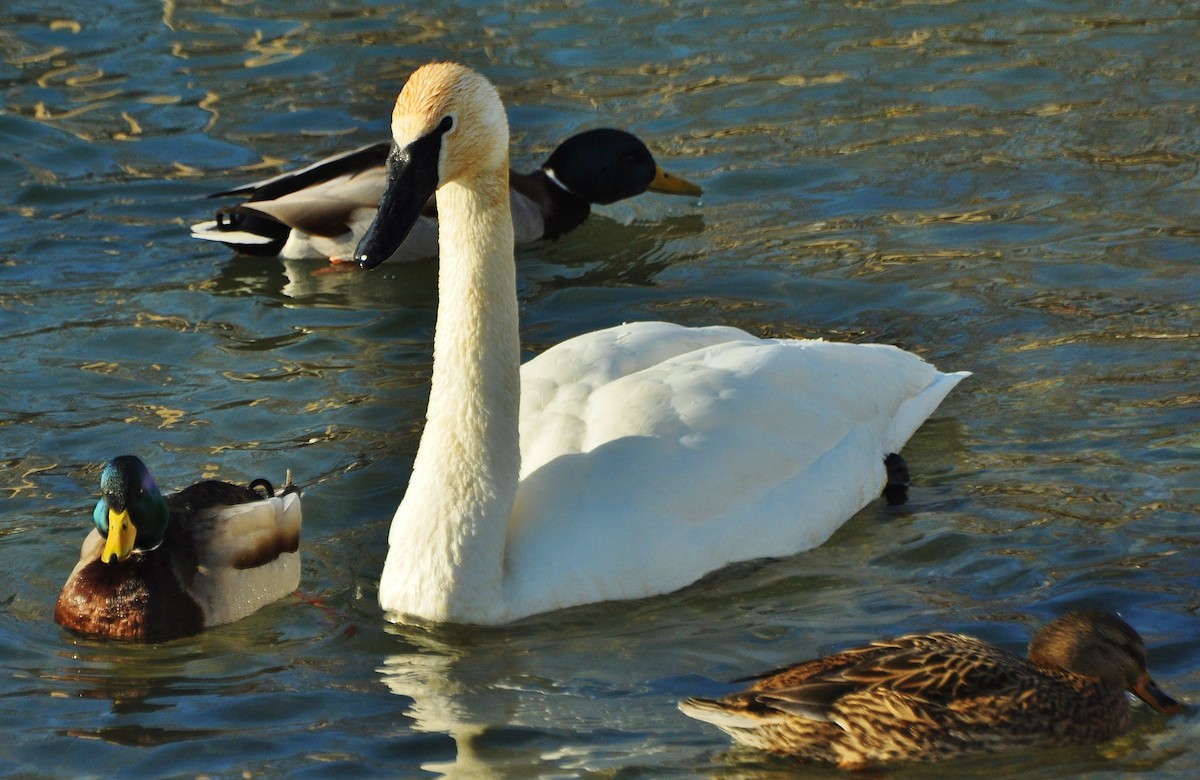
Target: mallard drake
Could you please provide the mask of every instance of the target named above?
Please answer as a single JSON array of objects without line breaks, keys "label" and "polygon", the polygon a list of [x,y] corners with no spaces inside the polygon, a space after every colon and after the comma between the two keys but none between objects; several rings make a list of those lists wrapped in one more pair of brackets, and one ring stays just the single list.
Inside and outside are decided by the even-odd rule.
[{"label": "mallard drake", "polygon": [[393,618],[493,624],[572,605],[669,593],[732,561],[791,554],[817,545],[879,493],[885,482],[885,456],[899,448],[965,374],[942,374],[920,358],[890,346],[759,338],[731,327],[690,328],[662,322],[633,323],[577,336],[521,365],[508,168],[508,132],[504,109],[492,84],[459,64],[433,64],[415,71],[396,101],[392,129],[398,152],[389,159],[389,187],[355,257],[367,269],[394,255],[435,191],[440,224],[439,298],[427,419],[413,468],[394,518],[379,593],[380,602]]},{"label": "mallard drake", "polygon": [[[243,204],[219,209],[214,220],[192,225],[192,237],[221,242],[244,254],[294,259],[349,258],[376,213],[385,185],[385,165],[392,143],[383,141],[329,157],[304,168],[216,194],[210,197],[248,196]],[[609,204],[647,192],[699,196],[703,189],[660,168],[641,139],[625,131],[603,128],[576,134],[562,143],[538,170],[528,173],[509,172],[510,201],[517,243],[522,246],[543,239],[555,239],[584,223],[593,204]],[[393,263],[436,257],[438,253],[436,211],[431,199],[407,239],[392,256]]]},{"label": "mallard drake", "polygon": [[1133,721],[1125,691],[1130,691],[1161,713],[1176,714],[1185,708],[1158,688],[1147,671],[1145,647],[1137,632],[1117,616],[1099,611],[1078,611],[1067,613],[1042,628],[1030,644],[1028,660],[969,636],[947,633],[915,634],[852,649],[761,675],[748,690],[716,699],[690,698],[678,705],[685,714],[716,726],[740,743],[812,761],[831,762],[848,769],[902,760],[931,761],[1022,748],[1092,743],[1106,740],[1127,731]]},{"label": "mallard drake", "polygon": [[209,626],[235,621],[297,589],[300,573],[299,539],[302,519],[299,492],[289,477],[278,496],[267,480],[256,480],[246,487],[209,479],[164,497],[143,462],[129,454],[108,461],[101,474],[101,496],[92,515],[95,526],[83,543],[80,560],[65,584],[55,610],[55,621],[74,632],[97,637],[160,641],[194,634]]}]

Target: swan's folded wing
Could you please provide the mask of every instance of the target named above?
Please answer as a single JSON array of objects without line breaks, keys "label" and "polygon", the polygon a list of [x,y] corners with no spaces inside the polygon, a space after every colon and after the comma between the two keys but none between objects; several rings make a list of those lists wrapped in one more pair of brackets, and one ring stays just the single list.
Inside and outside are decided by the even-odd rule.
[{"label": "swan's folded wing", "polygon": [[565,453],[583,451],[588,445],[585,439],[590,437],[594,447],[596,434],[589,431],[585,415],[593,406],[590,399],[599,388],[679,356],[722,343],[759,340],[743,331],[728,327],[689,328],[664,322],[640,322],[588,333],[563,342],[522,366],[521,424],[522,474],[529,474],[549,460]]},{"label": "swan's folded wing", "polygon": [[[761,340],[732,329],[700,329],[680,336],[712,341],[708,346],[659,358],[673,346],[651,337],[645,349],[615,350],[604,344],[592,357],[585,342],[562,363],[529,369],[545,357],[557,358],[557,348],[531,363],[523,373],[522,443],[523,473],[510,528],[512,571],[521,571],[520,559],[557,559],[565,590],[597,589],[590,601],[672,591],[729,562],[796,553],[819,545],[880,492],[885,480],[883,457],[903,444],[893,436],[894,421],[910,400],[932,391],[939,401],[954,383],[923,360],[892,346]],[[639,329],[613,328],[604,337],[638,344]]]}]

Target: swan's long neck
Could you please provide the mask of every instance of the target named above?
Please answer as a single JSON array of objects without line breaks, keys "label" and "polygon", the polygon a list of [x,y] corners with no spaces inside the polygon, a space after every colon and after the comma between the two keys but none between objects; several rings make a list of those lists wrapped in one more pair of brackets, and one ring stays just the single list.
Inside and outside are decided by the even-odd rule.
[{"label": "swan's long neck", "polygon": [[427,419],[407,491],[393,521],[380,598],[383,608],[436,621],[478,622],[502,603],[505,541],[519,476],[519,332],[506,158],[499,170],[442,186],[437,193],[440,250],[439,303],[434,344],[434,359]]}]

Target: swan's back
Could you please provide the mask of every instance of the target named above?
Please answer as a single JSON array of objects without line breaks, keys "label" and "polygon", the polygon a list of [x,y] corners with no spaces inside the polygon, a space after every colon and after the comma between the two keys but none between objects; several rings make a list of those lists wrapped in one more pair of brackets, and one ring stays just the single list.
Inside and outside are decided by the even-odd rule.
[{"label": "swan's back", "polygon": [[919,358],[892,346],[759,339],[731,327],[687,328],[666,323],[636,323],[584,335],[557,346],[523,366],[521,424],[522,476],[511,526],[505,569],[512,574],[511,600],[571,598],[573,603],[666,593],[732,561],[791,554],[816,547],[881,491],[885,481],[884,456],[898,450],[965,373],[944,375]]}]

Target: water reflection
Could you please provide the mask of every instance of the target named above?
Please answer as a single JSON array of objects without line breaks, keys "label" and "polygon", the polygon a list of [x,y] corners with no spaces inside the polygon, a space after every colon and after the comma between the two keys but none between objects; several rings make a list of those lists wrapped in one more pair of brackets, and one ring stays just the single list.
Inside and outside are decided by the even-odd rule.
[{"label": "water reflection", "polygon": [[437,261],[432,260],[386,265],[371,271],[364,271],[354,266],[336,267],[322,261],[282,259],[286,281],[279,294],[305,306],[363,308],[390,308],[433,311],[436,307],[437,275]]},{"label": "water reflection", "polygon": [[[522,300],[530,301],[554,291],[577,287],[595,287],[618,286],[641,287],[653,285],[657,276],[673,264],[687,262],[696,256],[679,251],[676,243],[700,235],[705,229],[704,215],[699,213],[667,216],[657,220],[625,224],[594,216],[591,221],[602,223],[583,228],[553,244],[543,246],[537,258],[554,275],[547,279],[541,274],[528,280],[530,287],[523,291]],[[526,250],[522,256],[532,254],[533,250]],[[671,251],[665,250],[668,244],[673,246]]]},{"label": "water reflection", "polygon": [[[703,214],[685,214],[627,223],[618,222],[596,215],[584,226],[556,242],[541,242],[518,252],[517,261],[523,301],[531,301],[568,288],[639,287],[654,286],[656,277],[674,264],[694,259],[693,255],[666,247],[701,235],[705,228]],[[217,294],[283,300],[309,308],[340,308],[367,311],[378,308],[433,311],[436,307],[437,260],[387,264],[366,273],[353,266],[334,266],[323,261],[231,256],[204,287]]]},{"label": "water reflection", "polygon": [[514,708],[511,694],[506,695],[499,682],[513,673],[513,657],[508,654],[487,653],[470,640],[470,634],[452,629],[445,638],[418,628],[390,625],[386,631],[411,647],[411,651],[387,655],[378,671],[383,683],[391,693],[411,699],[411,704],[404,714],[412,719],[412,728],[420,733],[449,735],[455,746],[453,761],[425,761],[421,768],[455,777],[476,776],[486,777],[495,774],[494,763],[478,744],[488,731],[513,721]]},{"label": "water reflection", "polygon": [[[1028,3],[1013,14],[982,2],[755,2],[693,8],[618,0],[595,4],[287,2],[16,3],[0,25],[0,176],[0,336],[7,380],[0,386],[1,544],[7,563],[0,581],[0,709],[10,727],[0,763],[14,774],[91,774],[114,766],[145,775],[419,774],[422,766],[508,774],[781,777],[810,770],[740,752],[673,711],[673,676],[720,680],[902,629],[980,629],[1019,647],[1023,627],[1081,602],[1121,611],[1146,635],[1164,683],[1192,704],[1200,687],[1196,556],[1197,218],[1196,54],[1200,21],[1185,4]],[[917,484],[903,512],[870,508],[813,553],[716,578],[698,590],[617,611],[591,610],[564,632],[561,616],[508,634],[386,634],[374,599],[390,515],[402,495],[425,411],[437,264],[314,277],[318,264],[253,261],[189,239],[186,225],[210,214],[214,178],[268,162],[273,171],[386,135],[387,109],[412,68],[433,59],[460,59],[492,76],[508,102],[515,148],[538,154],[579,128],[626,126],[707,186],[702,206],[657,200],[599,214],[577,233],[520,254],[522,336],[527,352],[626,318],[720,321],[761,333],[891,341],[977,375],[906,451]],[[82,644],[51,623],[54,598],[77,557],[98,463],[121,451],[156,452],[167,482],[181,484],[208,470],[257,476],[288,464],[307,485],[305,590],[331,596],[361,627],[353,638],[294,603],[192,642],[155,648]],[[1126,773],[1195,777],[1200,720],[1184,716],[1097,751],[1024,755],[980,765],[892,770],[894,777]]]},{"label": "water reflection", "polygon": [[216,733],[213,729],[166,728],[138,724],[139,717],[177,709],[175,698],[195,689],[196,681],[185,674],[189,662],[198,660],[197,654],[163,653],[153,648],[137,645],[108,644],[91,640],[70,638],[70,650],[60,650],[61,667],[44,675],[55,696],[74,699],[107,701],[109,705],[107,716],[91,715],[86,722],[96,725],[61,728],[60,733],[67,736],[97,739],[118,745],[153,745],[187,740]]}]

